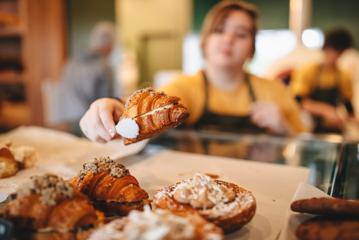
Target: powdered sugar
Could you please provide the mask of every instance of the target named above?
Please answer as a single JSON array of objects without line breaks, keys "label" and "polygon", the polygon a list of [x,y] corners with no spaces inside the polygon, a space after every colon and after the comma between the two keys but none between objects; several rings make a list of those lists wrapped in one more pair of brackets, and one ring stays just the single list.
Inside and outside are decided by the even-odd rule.
[{"label": "powdered sugar", "polygon": [[[214,219],[225,216],[228,218],[237,215],[246,209],[247,209],[256,201],[250,192],[246,191],[235,192],[232,188],[226,186],[223,182],[211,179],[211,178],[203,174],[195,174],[193,178],[188,179],[181,182],[172,187],[165,188],[157,193],[154,197],[155,204],[159,202],[162,199],[169,197],[174,199],[178,202],[185,204],[188,204],[197,209],[198,213],[208,219]],[[176,209],[176,206],[172,207]]]},{"label": "powdered sugar", "polygon": [[218,204],[222,203],[226,203],[233,200],[235,198],[235,194],[232,189],[228,188],[225,186],[219,184],[206,175],[197,173],[193,177],[178,184],[177,184],[172,193],[175,200],[181,203],[190,204],[192,207],[204,209],[211,208]]},{"label": "powdered sugar", "polygon": [[122,220],[116,220],[95,232],[91,235],[90,240],[126,240],[139,240],[137,239],[154,240],[168,239],[179,240],[194,239],[195,233],[194,227],[188,219],[183,217],[177,216],[166,210],[158,209],[152,212],[147,206],[144,212],[136,211],[132,211],[129,215],[126,221]]}]

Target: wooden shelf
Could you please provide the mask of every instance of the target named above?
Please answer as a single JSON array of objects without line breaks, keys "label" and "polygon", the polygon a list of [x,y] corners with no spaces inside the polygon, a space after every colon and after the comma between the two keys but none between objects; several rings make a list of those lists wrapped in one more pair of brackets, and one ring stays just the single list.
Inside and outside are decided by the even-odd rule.
[{"label": "wooden shelf", "polygon": [[23,103],[2,102],[0,108],[0,125],[9,129],[23,125],[29,125],[31,122],[31,112],[29,104]]},{"label": "wooden shelf", "polygon": [[0,84],[15,84],[24,83],[23,77],[22,74],[14,71],[0,71]]},{"label": "wooden shelf", "polygon": [[[11,99],[12,103],[5,103],[0,101],[0,115],[2,107],[3,114],[0,118],[0,124],[14,126],[20,124],[44,125],[44,117],[42,98],[42,82],[48,79],[58,79],[60,75],[65,59],[66,53],[65,22],[65,0],[0,0],[0,65],[0,82],[3,86],[3,90],[8,96],[7,100]],[[22,90],[25,96],[25,101],[22,106],[14,100]],[[13,92],[8,91],[7,88],[14,90]]]},{"label": "wooden shelf", "polygon": [[0,27],[0,37],[20,37],[22,36],[24,32],[22,27],[18,26],[14,27]]}]

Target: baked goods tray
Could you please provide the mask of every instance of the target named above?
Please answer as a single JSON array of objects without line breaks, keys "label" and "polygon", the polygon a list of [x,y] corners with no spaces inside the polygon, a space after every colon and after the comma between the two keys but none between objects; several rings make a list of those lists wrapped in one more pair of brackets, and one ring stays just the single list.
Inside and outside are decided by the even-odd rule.
[{"label": "baked goods tray", "polygon": [[243,160],[194,154],[172,151],[163,151],[158,154],[142,160],[124,163],[130,169],[131,173],[137,178],[141,185],[149,194],[151,198],[156,191],[164,186],[170,185],[183,179],[189,178],[198,172],[210,174],[222,180],[234,183],[252,192],[256,199],[257,203],[257,210],[255,215],[251,222],[240,230],[234,233],[227,235],[225,239],[277,239],[287,218],[286,214],[298,185],[302,182],[306,182],[308,178],[309,173],[308,169],[303,168],[247,161]]},{"label": "baked goods tray", "polygon": [[106,144],[102,144],[91,142],[84,138],[80,138],[64,132],[38,127],[20,127],[5,134],[0,134],[0,143],[4,143],[9,142],[16,145],[30,146],[34,149],[37,155],[37,160],[34,167],[24,170],[19,171],[16,175],[11,177],[0,179],[0,202],[4,200],[11,193],[21,184],[28,181],[29,177],[35,175],[40,175],[44,173],[53,173],[67,179],[77,174],[83,163],[91,160],[97,157],[108,156],[114,159],[118,159],[127,156],[140,152],[145,146],[148,141],[142,141],[131,145],[125,146],[121,140],[117,140]]},{"label": "baked goods tray", "polygon": [[[306,168],[277,165],[218,157],[214,157],[171,151],[163,151],[148,158],[138,158],[134,160],[122,159],[123,163],[138,180],[143,188],[149,193],[151,198],[157,190],[189,177],[198,172],[216,175],[222,180],[234,183],[251,191],[257,200],[257,211],[252,221],[238,232],[228,235],[224,239],[277,239],[286,220],[286,213],[298,184],[307,180],[309,172]],[[29,145],[39,150],[40,161],[36,167],[19,173],[14,177],[4,180],[0,180],[0,192],[5,196],[19,184],[27,180],[30,175],[51,172],[67,178],[74,176],[84,162],[95,157],[106,155],[116,158],[134,153],[141,150],[145,143],[141,142],[137,145],[132,145],[124,150],[121,143],[112,143],[113,145],[99,145],[54,131],[45,129],[30,127],[32,128],[21,128],[0,137],[0,141],[5,139],[13,141],[18,140],[20,144]],[[32,239],[75,239],[75,235],[61,236],[51,235],[44,233],[35,235]],[[31,239],[28,233],[24,233],[26,239]]]}]

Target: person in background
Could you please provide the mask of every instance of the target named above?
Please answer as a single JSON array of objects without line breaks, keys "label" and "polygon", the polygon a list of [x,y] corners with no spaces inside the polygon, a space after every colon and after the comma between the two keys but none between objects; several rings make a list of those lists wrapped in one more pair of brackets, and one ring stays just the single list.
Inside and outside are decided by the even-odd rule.
[{"label": "person in background", "polygon": [[115,42],[115,34],[114,25],[110,22],[103,21],[96,24],[93,29],[90,36],[90,42],[88,50],[82,55],[69,60],[64,67],[60,89],[61,93],[61,100],[59,103],[61,109],[58,121],[68,123],[71,132],[79,134],[81,132],[78,125],[80,119],[89,107],[91,103],[97,99],[109,96],[113,96],[113,86],[114,82],[113,77],[113,71],[111,67],[109,57],[112,52]]},{"label": "person in background", "polygon": [[[294,73],[291,88],[297,99],[304,110],[310,113],[313,117],[313,132],[318,133],[327,133],[325,132],[337,133],[341,132],[346,119],[345,115],[352,118],[354,115],[353,107],[351,102],[352,98],[352,82],[349,76],[338,67],[337,63],[339,58],[346,49],[352,47],[353,43],[351,34],[346,30],[341,28],[337,28],[326,33],[324,44],[322,49],[324,56],[323,61],[308,64],[308,65],[298,69]],[[347,114],[342,114],[340,110],[340,106],[344,106]]]},{"label": "person in background", "polygon": [[[205,60],[205,68],[193,76],[181,76],[161,88],[167,94],[180,97],[182,104],[188,108],[190,116],[186,124],[193,126],[197,129],[204,129],[215,126],[218,130],[256,133],[260,132],[285,135],[295,134],[305,130],[301,121],[299,108],[291,94],[284,86],[277,82],[260,78],[249,73],[244,68],[245,63],[255,54],[255,39],[257,28],[257,13],[254,6],[243,1],[220,1],[208,14],[205,20],[202,32],[201,46]],[[116,116],[121,115],[123,105],[118,101],[108,98],[95,101],[80,121],[81,128],[87,137],[94,141],[105,142],[115,137],[115,128]]]}]

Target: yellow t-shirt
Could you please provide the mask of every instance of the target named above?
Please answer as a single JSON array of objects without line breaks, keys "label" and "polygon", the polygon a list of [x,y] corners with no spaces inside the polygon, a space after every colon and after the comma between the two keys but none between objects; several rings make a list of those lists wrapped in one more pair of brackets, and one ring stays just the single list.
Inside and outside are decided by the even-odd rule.
[{"label": "yellow t-shirt", "polygon": [[[279,107],[292,130],[292,131],[297,133],[305,130],[300,118],[299,108],[289,90],[287,89],[279,82],[266,80],[250,74],[250,80],[252,84],[256,97],[258,101],[268,101],[276,103]],[[191,76],[181,76],[160,89],[169,95],[177,96],[181,98],[181,103],[189,109],[190,116],[187,122],[189,124],[196,123],[202,115],[205,102],[205,98],[204,81],[202,71],[200,71],[196,74]],[[208,106],[209,110],[214,113],[224,115],[235,115],[239,116],[244,115],[249,115],[250,107],[252,103],[247,84],[243,84],[238,88],[232,91],[227,91],[217,88],[210,83],[208,85],[208,95],[209,93]]]},{"label": "yellow t-shirt", "polygon": [[292,80],[291,85],[291,89],[294,95],[306,97],[317,87],[324,89],[339,86],[340,93],[342,97],[346,100],[351,100],[353,95],[352,84],[349,76],[345,72],[338,70],[328,70],[320,69],[320,64],[316,63],[312,63],[294,71]]}]

